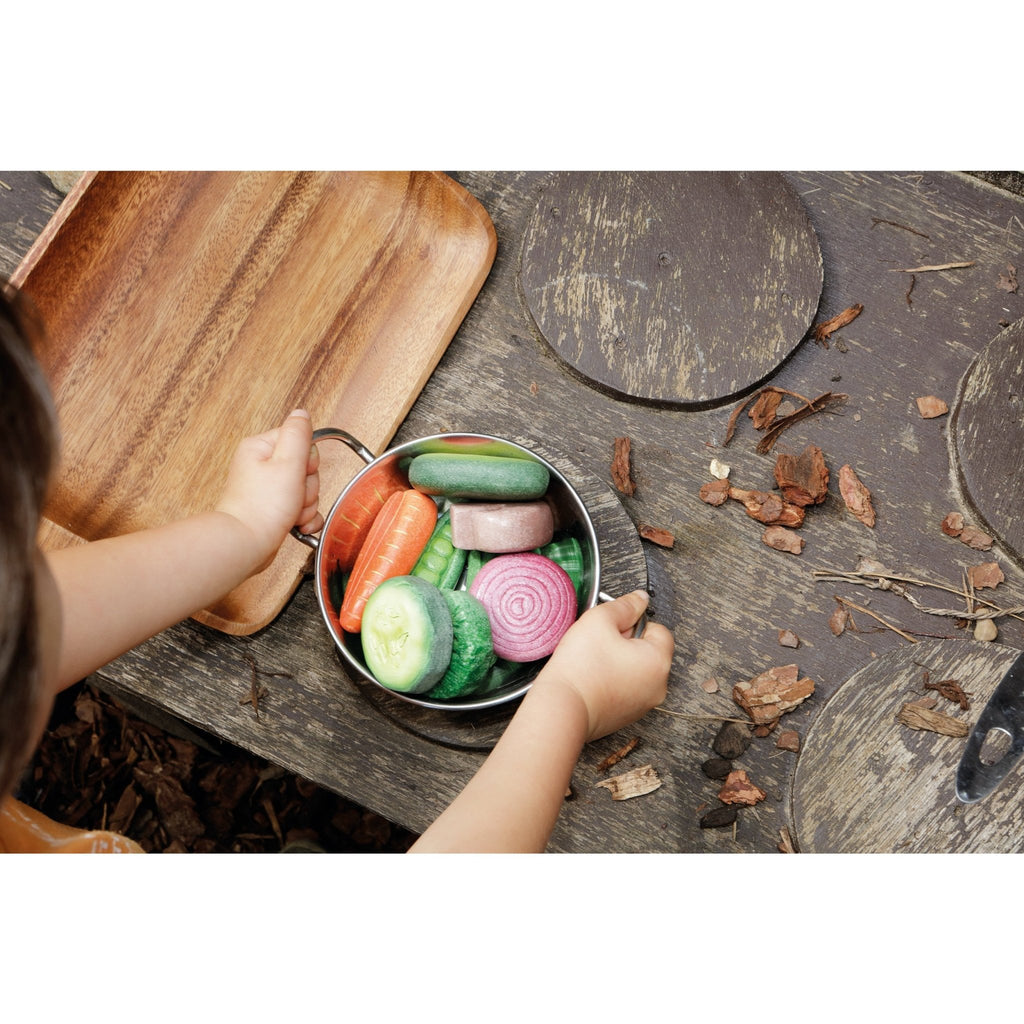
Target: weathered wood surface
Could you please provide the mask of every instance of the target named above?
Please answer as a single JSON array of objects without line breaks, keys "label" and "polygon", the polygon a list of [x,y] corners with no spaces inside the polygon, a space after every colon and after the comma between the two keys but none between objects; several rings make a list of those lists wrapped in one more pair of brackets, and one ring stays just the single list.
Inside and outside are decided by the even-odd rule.
[{"label": "weathered wood surface", "polygon": [[[469,430],[536,438],[609,487],[614,437],[631,436],[636,494],[618,497],[629,518],[673,531],[677,540],[672,550],[644,543],[656,617],[674,628],[677,650],[665,708],[688,718],[653,711],[636,726],[587,747],[573,777],[575,799],[567,801],[550,846],[558,851],[774,852],[781,828],[792,825],[790,791],[798,755],[775,748],[775,734],[755,739],[738,763],[769,796],[755,807],[741,809],[736,828],[700,830],[699,819],[715,802],[719,786],[700,772],[720,723],[706,716],[737,716],[731,686],[768,668],[793,662],[816,683],[816,694],[781,721],[805,738],[816,715],[850,675],[907,642],[866,615],[854,613],[858,628],[834,637],[827,624],[837,595],[865,606],[905,630],[963,638],[953,621],[917,611],[898,595],[814,580],[814,568],[854,569],[861,555],[876,557],[894,571],[959,585],[963,568],[996,558],[1007,575],[997,594],[1001,604],[1024,603],[1024,573],[998,548],[978,553],[942,533],[939,525],[948,511],[961,511],[946,445],[950,419],[921,420],[914,398],[933,393],[952,404],[960,378],[1001,327],[1024,314],[1024,300],[997,287],[1007,262],[1019,264],[1024,243],[1024,200],[958,174],[787,173],[805,205],[821,245],[825,271],[819,321],[860,302],[864,312],[825,346],[806,339],[770,382],[807,396],[838,389],[850,396],[836,412],[814,415],[784,434],[777,448],[797,454],[810,442],[820,446],[832,471],[829,498],[806,515],[802,556],[774,552],[761,544],[761,528],[734,502],[712,509],[696,497],[713,456],[730,464],[736,486],[772,489],[774,458],[756,454],[757,435],[744,415],[730,446],[722,447],[730,407],[702,411],[662,408],[616,399],[578,381],[535,330],[518,288],[522,241],[549,174],[476,172],[454,175],[490,213],[500,241],[494,267],[471,310],[396,436],[396,443],[441,430]],[[467,780],[484,755],[417,736],[374,708],[341,672],[309,585],[305,582],[272,625],[250,637],[228,637],[191,621],[178,625],[102,670],[95,682],[147,697],[190,723],[322,783],[414,830],[424,828]],[[650,763],[664,783],[654,793],[618,803],[596,786],[600,761],[634,735],[641,741],[616,772]],[[879,523],[870,530],[847,513],[836,488],[838,467],[849,462],[873,493]],[[259,720],[240,702],[249,689],[248,653],[267,671],[290,671],[295,680],[268,679]],[[1000,642],[1024,649],[1024,622],[999,619]],[[893,269],[975,260],[968,269],[904,274]],[[791,629],[802,641],[796,650],[779,647],[778,630]],[[708,694],[700,684],[714,676],[719,691]]]},{"label": "weathered wood surface", "polygon": [[956,680],[969,697],[968,710],[939,697],[935,710],[962,722],[965,728],[973,726],[1001,678],[1020,652],[1002,645],[973,642],[929,641],[891,652],[857,672],[818,713],[807,732],[805,749],[797,765],[793,785],[794,837],[802,852],[845,853],[1010,853],[1024,850],[1024,762],[1018,761],[1001,785],[983,801],[969,805],[960,804],[955,795],[955,775],[967,738],[910,728],[897,719],[904,704],[937,694],[924,688],[924,681]]},{"label": "weathered wood surface", "polygon": [[[129,172],[86,174],[69,194],[54,222],[18,269],[16,281],[33,299],[52,335],[43,356],[63,428],[63,460],[48,503],[45,547],[84,542],[158,524],[211,506],[221,491],[231,453],[240,439],[279,423],[293,407],[306,407],[318,426],[343,426],[373,451],[385,448],[446,347],[489,270],[496,245],[493,228],[480,204],[446,176],[426,173]],[[308,551],[285,545],[269,567],[199,615],[201,621],[231,633],[249,633],[273,620],[302,576]],[[338,492],[363,464],[345,448],[324,445],[320,473],[326,489]]]},{"label": "weathered wood surface", "polygon": [[1024,472],[1024,321],[1018,321],[1005,329],[988,344],[966,373],[952,413],[950,434],[952,459],[965,504],[972,509],[984,527],[999,538],[1020,566],[1024,563],[1024,522],[1022,492]]},{"label": "weathered wood surface", "polygon": [[567,172],[545,183],[528,226],[523,247],[521,281],[526,304],[540,333],[559,356],[585,380],[619,395],[689,406],[718,404],[770,375],[804,338],[817,309],[823,274],[821,251],[801,201],[782,176],[774,173]]}]

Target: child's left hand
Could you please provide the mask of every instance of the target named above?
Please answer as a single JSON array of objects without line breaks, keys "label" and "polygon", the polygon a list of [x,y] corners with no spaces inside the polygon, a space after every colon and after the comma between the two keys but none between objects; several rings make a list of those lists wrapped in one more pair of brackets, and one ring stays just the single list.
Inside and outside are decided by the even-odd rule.
[{"label": "child's left hand", "polygon": [[319,490],[319,452],[312,442],[312,427],[309,414],[301,409],[290,414],[279,428],[241,440],[232,460],[224,490],[216,508],[233,516],[249,529],[253,537],[261,569],[270,562],[293,526],[307,533],[317,533],[325,522],[318,510]]}]

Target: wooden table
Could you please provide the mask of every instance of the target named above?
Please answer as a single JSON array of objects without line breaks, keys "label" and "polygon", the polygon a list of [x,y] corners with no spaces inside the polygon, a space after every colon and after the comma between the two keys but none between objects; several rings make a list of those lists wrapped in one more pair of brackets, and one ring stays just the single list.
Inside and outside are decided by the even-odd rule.
[{"label": "wooden table", "polygon": [[[733,684],[793,661],[816,684],[813,696],[781,721],[802,736],[848,677],[909,642],[866,613],[853,611],[856,627],[835,636],[828,624],[839,595],[912,635],[966,637],[953,621],[918,611],[896,594],[815,579],[814,569],[853,570],[862,556],[878,559],[892,572],[960,585],[963,568],[997,559],[1007,578],[997,591],[1001,606],[1024,603],[1024,570],[1006,551],[976,552],[940,531],[945,514],[958,510],[971,520],[950,471],[949,416],[923,420],[914,399],[934,394],[953,407],[961,377],[1001,329],[1024,313],[1024,297],[999,286],[1008,264],[1018,266],[1024,241],[1024,199],[971,177],[950,173],[787,173],[786,178],[802,199],[821,245],[825,276],[817,321],[860,303],[864,312],[824,345],[808,337],[769,382],[808,397],[835,390],[849,395],[844,404],[792,426],[769,456],[754,450],[759,436],[744,415],[729,446],[722,445],[734,401],[703,411],[635,402],[604,393],[570,374],[532,324],[518,285],[523,240],[549,174],[460,171],[452,176],[482,202],[498,231],[498,257],[478,298],[395,438],[396,443],[442,430],[473,430],[535,440],[572,462],[595,494],[612,492],[613,439],[630,436],[636,493],[618,496],[628,521],[662,527],[676,536],[671,550],[643,541],[655,616],[675,630],[676,652],[665,709],[585,749],[549,849],[564,852],[771,852],[792,822],[792,787],[798,755],[776,747],[777,732],[756,739],[736,763],[767,796],[741,811],[735,829],[700,829],[700,817],[717,803],[718,786],[700,770],[724,718],[744,716],[731,697]],[[511,711],[447,726],[411,719],[345,675],[320,619],[311,582],[305,581],[277,620],[256,635],[235,638],[186,620],[96,673],[97,686],[153,707],[324,785],[412,830],[422,831],[472,776]],[[808,443],[821,446],[832,473],[829,498],[806,515],[801,556],[770,550],[761,542],[761,529],[734,501],[716,509],[698,499],[713,457],[729,464],[736,486],[771,490],[776,451],[800,452]],[[61,199],[41,174],[0,173],[0,268],[10,273]],[[838,468],[850,463],[872,492],[879,521],[871,530],[847,512],[837,490]],[[663,783],[649,795],[619,802],[596,784],[609,774],[650,763]],[[266,672],[290,672],[292,679],[265,677],[259,716],[242,702],[250,687],[250,657]],[[1024,648],[1024,622],[999,618],[999,643]],[[641,742],[611,773],[597,771],[600,761],[635,735]],[[968,268],[905,274],[893,270],[970,261]],[[799,648],[780,647],[781,629],[799,636]]]}]

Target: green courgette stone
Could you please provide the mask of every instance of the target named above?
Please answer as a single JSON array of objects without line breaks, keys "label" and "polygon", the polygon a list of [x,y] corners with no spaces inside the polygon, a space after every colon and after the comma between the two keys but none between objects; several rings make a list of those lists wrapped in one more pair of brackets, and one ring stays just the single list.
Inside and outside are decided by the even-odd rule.
[{"label": "green courgette stone", "polygon": [[428,453],[415,457],[409,465],[408,473],[411,486],[428,494],[459,498],[490,500],[530,500],[542,497],[548,488],[550,474],[545,466],[530,459],[468,454]]}]

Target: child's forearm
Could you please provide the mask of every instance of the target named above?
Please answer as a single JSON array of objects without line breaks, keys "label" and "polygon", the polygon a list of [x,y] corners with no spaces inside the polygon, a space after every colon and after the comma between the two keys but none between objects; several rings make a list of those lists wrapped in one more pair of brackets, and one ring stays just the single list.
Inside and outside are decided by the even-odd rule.
[{"label": "child's forearm", "polygon": [[537,683],[530,691],[487,760],[457,798],[426,831],[409,852],[543,852],[560,811],[571,775],[584,743],[588,725],[587,709],[574,691],[560,684],[547,686]]},{"label": "child's forearm", "polygon": [[61,596],[63,625],[60,665],[55,682],[58,690],[78,681],[137,644],[221,598],[259,568],[248,528],[229,513],[212,511],[158,527],[48,553],[47,558]]}]

